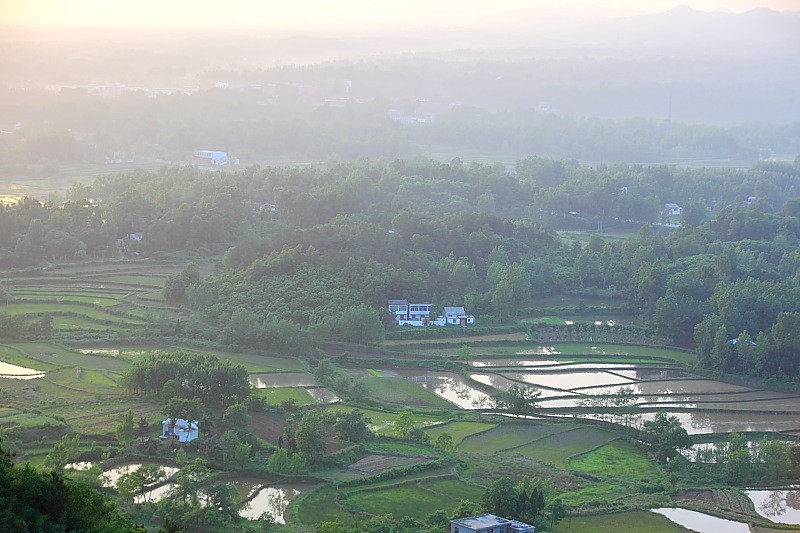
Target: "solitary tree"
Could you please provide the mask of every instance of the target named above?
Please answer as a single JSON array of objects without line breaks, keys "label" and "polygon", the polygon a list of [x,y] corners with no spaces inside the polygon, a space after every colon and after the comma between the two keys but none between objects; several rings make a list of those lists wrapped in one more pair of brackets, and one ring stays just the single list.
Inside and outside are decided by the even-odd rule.
[{"label": "solitary tree", "polygon": [[659,462],[667,463],[678,455],[680,449],[684,449],[690,447],[692,443],[686,431],[682,426],[680,420],[675,416],[668,416],[663,412],[658,412],[653,421],[645,421],[643,424],[643,430],[645,434],[644,442],[649,445],[651,449],[655,454]]}]

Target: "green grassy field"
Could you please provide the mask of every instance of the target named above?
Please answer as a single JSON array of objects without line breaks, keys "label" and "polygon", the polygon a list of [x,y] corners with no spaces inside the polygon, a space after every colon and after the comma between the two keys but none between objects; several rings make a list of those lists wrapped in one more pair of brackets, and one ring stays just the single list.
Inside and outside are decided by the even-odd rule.
[{"label": "green grassy field", "polygon": [[568,517],[555,526],[552,532],[557,533],[646,533],[686,533],[690,531],[670,521],[665,517],[646,511],[627,512],[589,516],[582,516]]},{"label": "green grassy field", "polygon": [[654,464],[635,446],[629,442],[618,440],[602,446],[585,454],[574,457],[567,461],[569,468],[597,477],[636,480],[646,480],[655,479],[661,474]]},{"label": "green grassy field", "polygon": [[452,498],[468,500],[478,502],[485,491],[485,488],[469,484],[459,480],[453,479],[438,479],[436,480],[424,481],[419,484],[424,488],[445,495]]},{"label": "green grassy field", "polygon": [[278,405],[285,401],[294,400],[299,406],[317,403],[311,394],[304,387],[281,387],[279,388],[254,389],[254,393],[264,398],[269,405]]},{"label": "green grassy field", "polygon": [[12,303],[8,305],[0,307],[0,313],[16,316],[25,314],[72,313],[91,319],[111,322],[123,325],[144,325],[143,321],[131,319],[124,317],[111,314],[88,305],[79,305],[75,303]]},{"label": "green grassy field", "polygon": [[7,345],[0,345],[0,361],[11,364],[16,365],[35,370],[48,371],[53,369],[57,366],[31,357],[22,351],[14,347]]},{"label": "green grassy field", "polygon": [[608,432],[590,427],[580,427],[573,430],[556,433],[521,447],[506,452],[538,461],[552,464],[560,468],[567,468],[567,462],[572,456],[587,452],[618,437]]},{"label": "green grassy field", "polygon": [[465,438],[458,448],[460,452],[473,453],[488,455],[511,449],[517,448],[552,435],[571,430],[577,426],[566,424],[551,423],[553,424],[516,424],[502,425],[483,433]]},{"label": "green grassy field", "polygon": [[451,408],[452,404],[421,387],[403,378],[368,378],[363,381],[366,391],[367,397],[385,404],[412,407],[438,407]]},{"label": "green grassy field", "polygon": [[453,439],[454,447],[460,445],[463,440],[471,435],[491,429],[497,426],[498,424],[477,422],[465,422],[455,421],[443,425],[430,428],[425,431],[434,443],[441,434],[446,433],[450,434]]},{"label": "green grassy field", "polygon": [[113,283],[119,285],[123,285],[135,287],[158,288],[162,288],[166,280],[165,277],[136,274],[129,274],[125,275],[101,275],[93,276],[93,280],[109,283]]},{"label": "green grassy field", "polygon": [[426,490],[415,484],[408,484],[397,487],[364,491],[349,495],[342,503],[343,507],[352,512],[365,512],[376,515],[389,513],[395,516],[400,516],[423,519],[429,514],[437,510],[442,509],[449,513],[455,508],[458,503],[457,498],[447,494]]}]

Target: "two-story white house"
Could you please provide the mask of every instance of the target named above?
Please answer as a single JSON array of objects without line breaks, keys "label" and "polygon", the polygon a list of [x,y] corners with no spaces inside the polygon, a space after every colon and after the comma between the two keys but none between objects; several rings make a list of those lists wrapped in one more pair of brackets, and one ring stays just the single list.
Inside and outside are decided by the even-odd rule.
[{"label": "two-story white house", "polygon": [[473,315],[468,315],[463,307],[444,307],[443,314],[432,320],[431,313],[432,304],[428,303],[412,303],[406,300],[388,300],[388,307],[389,311],[394,314],[394,323],[399,326],[408,325],[420,327],[431,325],[443,326],[448,325],[457,325],[465,327],[470,324],[474,324],[475,318]]},{"label": "two-story white house", "polygon": [[394,313],[396,325],[428,326],[431,322],[431,318],[430,313],[432,304],[428,303],[411,303],[406,300],[389,300],[388,305],[390,312]]}]

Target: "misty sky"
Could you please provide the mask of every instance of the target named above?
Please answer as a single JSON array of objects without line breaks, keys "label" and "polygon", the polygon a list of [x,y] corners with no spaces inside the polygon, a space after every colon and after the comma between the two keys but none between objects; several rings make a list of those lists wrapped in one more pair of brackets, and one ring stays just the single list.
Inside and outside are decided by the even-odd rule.
[{"label": "misty sky", "polygon": [[760,6],[778,10],[800,11],[800,0],[594,0],[590,2],[546,0],[313,0],[276,1],[228,0],[223,2],[200,0],[0,0],[0,25],[73,26],[215,27],[238,26],[284,29],[341,29],[354,28],[459,26],[501,22],[506,18],[539,12],[553,14],[566,12],[584,16],[611,16],[664,11],[682,4],[706,11],[723,9],[740,13]]}]

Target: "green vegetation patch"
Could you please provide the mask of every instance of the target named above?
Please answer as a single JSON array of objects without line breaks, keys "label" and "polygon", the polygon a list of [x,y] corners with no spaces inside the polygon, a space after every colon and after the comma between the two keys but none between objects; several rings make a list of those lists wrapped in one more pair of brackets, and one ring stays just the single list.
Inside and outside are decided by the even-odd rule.
[{"label": "green vegetation patch", "polygon": [[484,454],[488,455],[526,445],[549,436],[574,429],[576,426],[568,424],[552,423],[533,423],[529,424],[504,424],[489,431],[465,438],[459,446],[461,452]]},{"label": "green vegetation patch", "polygon": [[540,317],[533,319],[528,320],[525,322],[535,323],[539,323],[551,325],[564,325],[565,323],[564,319],[556,316],[543,316],[545,317]]},{"label": "green vegetation patch", "polygon": [[143,324],[143,322],[111,314],[87,305],[80,305],[76,303],[13,303],[3,307],[1,312],[13,316],[27,314],[68,313],[73,313],[84,316],[91,319],[126,324]]},{"label": "green vegetation patch", "polygon": [[466,422],[456,421],[427,429],[426,432],[434,443],[441,434],[449,433],[453,439],[454,446],[458,446],[464,439],[474,434],[489,430],[497,426],[497,424],[476,422]]},{"label": "green vegetation patch", "polygon": [[640,533],[644,532],[653,533],[684,533],[691,531],[672,522],[665,517],[654,513],[642,511],[627,512],[589,516],[581,516],[569,517],[563,520],[552,529],[553,533],[579,532],[584,533]]},{"label": "green vegetation patch", "polygon": [[293,401],[300,405],[316,404],[316,401],[306,388],[300,387],[282,387],[276,388],[252,389],[253,393],[264,398],[269,405],[278,405],[286,401]]},{"label": "green vegetation patch", "polygon": [[566,463],[569,458],[575,455],[587,452],[601,445],[614,440],[616,436],[606,431],[590,427],[580,427],[574,430],[557,433],[521,447],[511,450],[507,453],[522,455],[527,458],[542,462],[549,463],[561,468],[566,468]]},{"label": "green vegetation patch", "polygon": [[364,512],[374,515],[392,514],[393,515],[423,519],[429,514],[437,510],[442,509],[449,513],[457,506],[457,498],[444,494],[427,490],[415,484],[404,485],[376,490],[369,490],[351,494],[342,502],[342,506],[346,509],[353,512]]},{"label": "green vegetation patch", "polygon": [[486,488],[470,484],[464,482],[456,479],[439,479],[435,480],[425,481],[421,482],[421,486],[426,489],[458,499],[469,500],[475,502],[479,502]]},{"label": "green vegetation patch", "polygon": [[103,324],[98,323],[84,317],[68,316],[57,316],[53,318],[53,329],[60,332],[65,332],[85,330],[102,331],[117,329],[118,326]]},{"label": "green vegetation patch", "polygon": [[4,345],[0,345],[0,361],[11,364],[35,370],[47,371],[52,369],[54,365],[32,358],[20,350],[10,346]]},{"label": "green vegetation patch", "polygon": [[681,363],[688,364],[696,362],[696,355],[692,353],[662,348],[646,346],[611,344],[600,344],[592,345],[585,343],[563,343],[554,345],[555,353],[575,355],[621,355],[653,357],[659,357],[672,359]]},{"label": "green vegetation patch", "polygon": [[582,455],[569,459],[568,464],[571,469],[602,478],[631,479],[653,479],[659,476],[659,472],[655,465],[635,446],[631,442],[618,440],[608,444]]},{"label": "green vegetation patch", "polygon": [[382,403],[413,407],[438,407],[453,408],[452,404],[430,392],[422,387],[403,378],[383,378],[379,379],[365,379],[364,384],[368,397]]},{"label": "green vegetation patch", "polygon": [[163,276],[153,276],[132,274],[134,275],[114,275],[92,276],[96,279],[102,279],[102,281],[107,282],[134,286],[138,287],[142,286],[147,287],[159,288],[163,287],[166,280]]},{"label": "green vegetation patch", "polygon": [[339,520],[344,524],[349,523],[351,519],[351,515],[337,506],[336,501],[338,490],[334,488],[325,487],[317,490],[307,495],[298,502],[299,507],[297,513],[300,522],[308,526],[313,526],[322,521],[334,521]]}]

